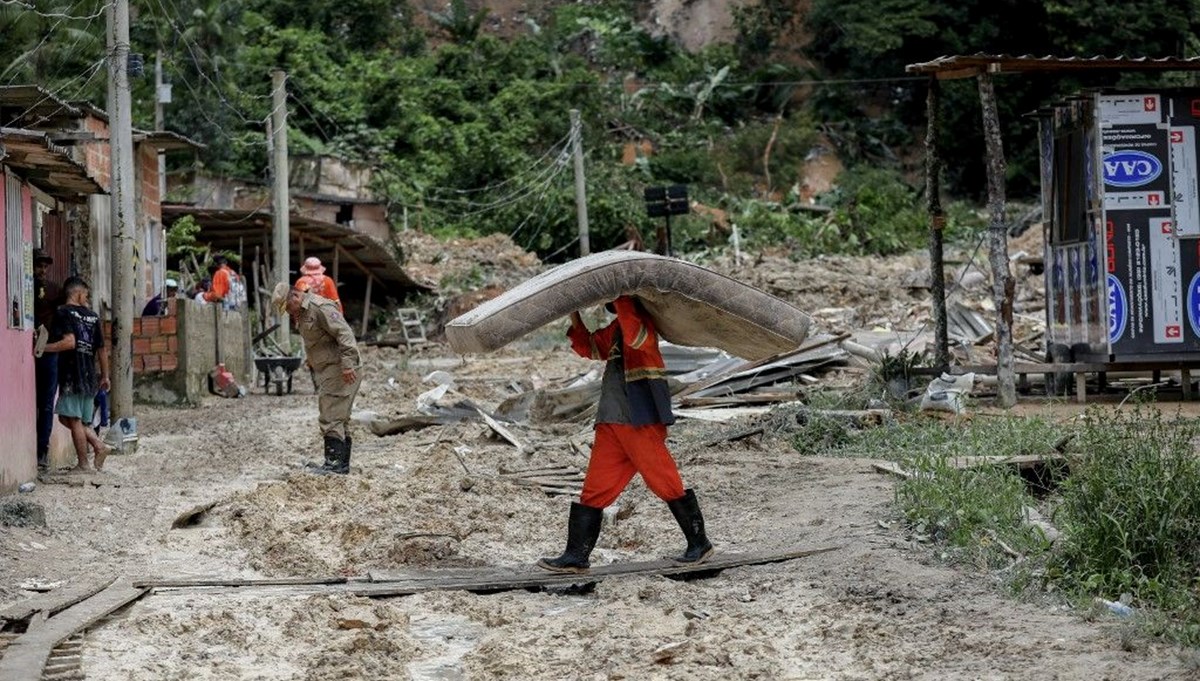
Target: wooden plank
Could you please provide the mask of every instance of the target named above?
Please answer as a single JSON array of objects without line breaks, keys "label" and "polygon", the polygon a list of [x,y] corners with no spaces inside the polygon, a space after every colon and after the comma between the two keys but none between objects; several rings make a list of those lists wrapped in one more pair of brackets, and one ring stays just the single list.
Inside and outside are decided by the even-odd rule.
[{"label": "wooden plank", "polygon": [[498,434],[505,440],[521,451],[525,449],[522,443],[518,440],[514,434],[482,410],[477,408],[476,410],[491,430]]},{"label": "wooden plank", "polygon": [[231,587],[252,586],[318,585],[345,584],[350,578],[333,576],[334,577],[292,577],[248,579],[219,577],[185,578],[177,579],[157,577],[151,577],[136,579],[132,583],[135,588],[173,588],[223,586]]},{"label": "wooden plank", "polygon": [[876,461],[871,463],[873,468],[880,472],[890,474],[905,479],[913,478],[913,474],[902,467],[897,463],[889,461]]},{"label": "wooden plank", "polygon": [[[385,571],[368,573],[369,581],[355,580],[340,584],[282,585],[273,580],[206,580],[200,586],[238,585],[238,591],[258,586],[272,589],[274,593],[300,596],[318,594],[347,594],[371,597],[402,596],[431,591],[457,590],[488,592],[567,586],[592,583],[615,578],[655,575],[673,577],[704,576],[737,567],[783,562],[837,550],[839,545],[812,549],[800,548],[740,554],[718,554],[705,563],[684,565],[668,560],[619,563],[596,567],[586,573],[572,574],[553,573],[530,565],[512,567]],[[185,586],[190,580],[173,580],[177,590],[162,592],[167,595],[191,593]]]},{"label": "wooden plank", "polygon": [[463,571],[457,574],[431,579],[424,575],[405,576],[392,581],[387,573],[371,573],[372,583],[349,586],[354,595],[373,597],[397,595],[440,590],[461,590],[489,592],[535,588],[560,587],[596,582],[614,578],[655,575],[681,577],[719,572],[729,568],[783,562],[835,550],[841,547],[825,547],[816,549],[797,549],[740,554],[718,554],[704,563],[685,565],[666,559],[643,562],[616,563],[593,568],[585,574],[559,574],[532,567],[523,567],[501,570]]},{"label": "wooden plank", "polygon": [[19,637],[6,648],[0,662],[0,679],[7,681],[38,681],[55,646],[96,623],[109,614],[139,598],[145,593],[145,589],[135,588],[126,580],[122,579],[115,582],[97,594],[71,607],[49,620],[42,626]]},{"label": "wooden plank", "polygon": [[39,612],[45,612],[48,616],[53,615],[86,599],[105,589],[115,581],[116,577],[111,575],[93,579],[88,579],[69,582],[63,586],[48,592],[40,594],[0,610],[0,620],[23,620]]}]

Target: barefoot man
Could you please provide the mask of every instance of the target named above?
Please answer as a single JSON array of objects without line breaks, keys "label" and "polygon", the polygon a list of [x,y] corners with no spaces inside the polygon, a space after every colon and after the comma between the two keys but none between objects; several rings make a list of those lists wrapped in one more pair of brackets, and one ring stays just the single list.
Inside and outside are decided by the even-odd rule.
[{"label": "barefoot man", "polygon": [[93,416],[94,400],[98,391],[110,389],[108,349],[105,344],[98,315],[89,308],[90,287],[79,277],[71,277],[63,283],[63,293],[66,302],[55,313],[48,343],[43,353],[58,353],[58,382],[59,396],[55,410],[61,423],[70,430],[77,458],[76,472],[90,471],[87,450],[89,444],[94,448],[94,468],[101,471],[109,450],[89,427]]},{"label": "barefoot man", "polygon": [[319,426],[323,434],[325,461],[316,472],[320,474],[348,474],[352,442],[349,432],[350,417],[354,400],[360,385],[361,359],[353,332],[335,303],[303,288],[292,287],[285,283],[278,283],[273,291],[272,302],[279,312],[286,311],[296,325],[303,340],[308,362],[314,372],[319,400]]},{"label": "barefoot man", "polygon": [[589,556],[599,536],[603,509],[614,502],[635,474],[640,474],[651,491],[666,502],[688,541],[684,553],[673,560],[687,565],[705,561],[713,551],[695,493],[684,487],[677,466],[666,446],[667,426],[674,422],[663,362],[653,320],[635,299],[623,296],[605,306],[617,319],[596,332],[590,332],[576,311],[568,334],[574,352],[586,358],[607,360],[596,418],[594,441],[580,499],[571,505],[566,549],[560,557],[540,559],[538,566],[556,572],[579,572],[589,569]]}]

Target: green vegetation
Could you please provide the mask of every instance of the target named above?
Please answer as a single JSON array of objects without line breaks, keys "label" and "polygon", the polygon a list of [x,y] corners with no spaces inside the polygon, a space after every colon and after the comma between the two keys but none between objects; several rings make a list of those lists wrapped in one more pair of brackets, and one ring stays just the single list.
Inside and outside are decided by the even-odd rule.
[{"label": "green vegetation", "polygon": [[[737,41],[689,53],[641,22],[645,4],[627,0],[543,4],[520,24],[490,14],[475,0],[452,0],[429,12],[409,0],[355,0],[297,3],[280,0],[134,0],[133,50],[145,58],[147,76],[133,79],[135,122],[145,128],[153,119],[153,55],[161,50],[175,101],[166,107],[167,125],[207,144],[200,160],[209,171],[250,179],[265,179],[270,68],[289,71],[292,153],[331,153],[378,167],[378,190],[400,215],[403,206],[419,229],[446,234],[510,233],[516,241],[549,256],[568,247],[574,235],[570,165],[563,155],[570,107],[583,113],[593,245],[604,248],[625,240],[630,230],[654,233],[639,197],[648,184],[688,183],[694,199],[733,213],[751,245],[792,244],[800,253],[892,253],[924,244],[917,153],[923,133],[924,82],[904,76],[904,64],[954,52],[1194,54],[1200,21],[1199,0],[1126,4],[1103,0],[1072,4],[1045,0],[975,3],[856,0],[818,0],[801,9],[793,2],[768,0],[735,10]],[[0,4],[0,75],[6,83],[36,82],[67,98],[105,102],[101,0],[51,1],[35,5]],[[1029,196],[1036,183],[1031,121],[1018,117],[1054,94],[1105,80],[1056,84],[1048,79],[1014,78],[998,80],[1010,170],[1010,196]],[[946,174],[956,192],[971,199],[982,194],[981,144],[974,86],[965,80],[946,86]],[[797,193],[802,167],[817,146],[830,147],[850,168],[836,192],[818,199],[829,214],[802,212]],[[696,218],[680,221],[685,246],[705,245],[705,226]],[[653,151],[631,166],[621,162],[624,145],[646,143]],[[969,231],[974,219],[956,222]]]},{"label": "green vegetation", "polygon": [[[875,429],[853,430],[830,418],[811,418],[793,440],[798,451],[805,454],[879,458],[895,462],[909,475],[896,483],[896,501],[913,538],[942,545],[945,555],[983,569],[1003,569],[1011,584],[1021,590],[1054,590],[1085,609],[1097,598],[1115,600],[1127,593],[1145,631],[1200,646],[1200,602],[1196,590],[1200,564],[1200,462],[1195,450],[1200,422],[1178,416],[1169,417],[1149,406],[1132,410],[1092,409],[1081,419],[1062,424],[1039,417],[980,416],[970,420],[929,420],[903,415],[897,423]],[[962,466],[962,457],[1046,454],[1067,443],[1064,463],[1047,473],[1062,483],[1040,498],[1014,470],[1003,466]],[[1052,547],[1043,529],[1027,520],[1030,507],[1049,517],[1062,535]]]}]

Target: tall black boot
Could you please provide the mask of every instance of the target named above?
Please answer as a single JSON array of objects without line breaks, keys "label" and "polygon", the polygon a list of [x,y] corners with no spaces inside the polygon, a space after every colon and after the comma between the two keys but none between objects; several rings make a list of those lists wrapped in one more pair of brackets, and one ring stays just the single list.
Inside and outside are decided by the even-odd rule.
[{"label": "tall black boot", "polygon": [[334,446],[333,458],[327,465],[316,471],[316,473],[321,475],[334,474],[348,474],[349,470],[350,452],[350,445],[348,441],[332,438],[332,442]]},{"label": "tall black boot", "polygon": [[586,571],[590,568],[589,558],[598,538],[602,521],[602,509],[587,506],[573,501],[571,507],[568,525],[567,545],[563,554],[556,558],[543,558],[538,561],[538,566],[549,571],[567,573],[577,573]]},{"label": "tall black boot", "polygon": [[687,547],[683,555],[672,559],[679,563],[701,563],[710,557],[713,551],[713,546],[706,537],[704,521],[695,493],[692,489],[687,489],[684,497],[668,502],[668,506],[681,528],[687,540]]},{"label": "tall black boot", "polygon": [[341,442],[332,436],[326,435],[324,438],[324,460],[322,464],[318,464],[314,462],[308,462],[304,465],[308,468],[326,470],[335,466],[338,460],[338,454]]}]

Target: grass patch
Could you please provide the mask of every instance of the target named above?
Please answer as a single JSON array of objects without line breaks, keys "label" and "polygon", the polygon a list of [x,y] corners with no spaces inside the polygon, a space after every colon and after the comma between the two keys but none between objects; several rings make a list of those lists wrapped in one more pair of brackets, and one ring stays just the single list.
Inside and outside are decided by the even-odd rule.
[{"label": "grass patch", "polygon": [[[1137,612],[1130,630],[1200,647],[1200,459],[1196,448],[1200,438],[1200,422],[1141,405],[1130,410],[1092,409],[1081,419],[1061,424],[1041,417],[977,416],[973,419],[937,420],[902,415],[894,424],[867,430],[853,430],[836,420],[811,419],[795,437],[796,449],[804,453],[886,459],[897,462],[912,475],[896,484],[896,501],[914,538],[946,546],[945,554],[989,570],[1021,564],[1006,575],[1008,584],[1018,593],[1055,592],[1078,604],[1081,613],[1092,612],[1094,598],[1127,601]],[[1003,465],[960,469],[952,463],[957,456],[1047,454],[1068,435],[1073,438],[1066,453],[1070,474],[1047,499],[1035,499],[1020,476]],[[1039,508],[1050,516],[1062,536],[1052,547],[1041,530],[1026,522],[1025,508]],[[1096,617],[1112,617],[1105,609]]]}]

